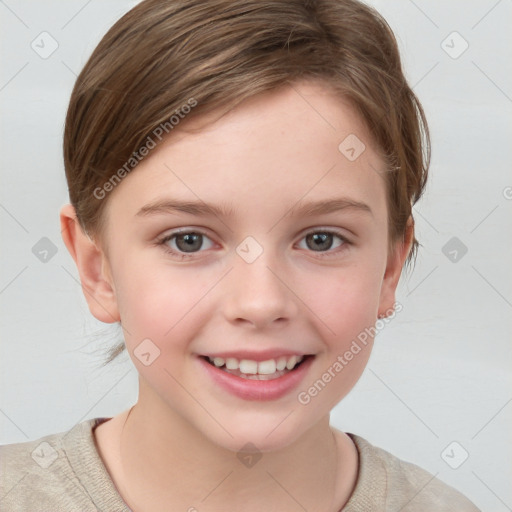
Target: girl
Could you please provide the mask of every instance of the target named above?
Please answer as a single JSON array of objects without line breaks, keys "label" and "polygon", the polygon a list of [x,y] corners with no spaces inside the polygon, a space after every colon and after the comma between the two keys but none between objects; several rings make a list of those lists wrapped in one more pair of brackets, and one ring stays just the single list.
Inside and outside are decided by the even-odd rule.
[{"label": "girl", "polygon": [[76,81],[68,109],[64,138],[64,159],[71,203],[60,210],[64,241],[77,266],[91,313],[102,322],[122,324],[125,343],[113,350],[110,360],[126,348],[139,374],[138,403],[116,417],[86,420],[67,432],[2,448],[4,510],[207,511],[385,511],[478,510],[464,496],[417,466],[397,459],[359,436],[338,431],[329,425],[329,411],[354,387],[369,358],[377,325],[401,307],[394,294],[404,265],[412,260],[417,247],[411,210],[425,188],[429,160],[428,130],[421,106],[404,78],[394,35],[380,15],[357,0],[170,0],[145,0],[120,19],[102,39]]}]

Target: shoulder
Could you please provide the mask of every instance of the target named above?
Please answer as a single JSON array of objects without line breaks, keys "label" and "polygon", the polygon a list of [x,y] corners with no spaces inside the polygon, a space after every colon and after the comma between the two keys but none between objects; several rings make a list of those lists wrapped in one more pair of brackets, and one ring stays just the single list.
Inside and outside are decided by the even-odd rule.
[{"label": "shoulder", "polygon": [[[479,509],[457,490],[443,482],[425,470],[416,465],[399,459],[388,452],[371,444],[366,440],[354,434],[349,434],[356,446],[359,453],[359,474],[354,493],[342,512],[356,512],[360,510],[379,510],[383,511],[400,510],[404,512],[425,512],[435,510],[439,512],[447,512],[455,510],[459,512],[479,512]],[[359,508],[361,499],[372,502],[368,508]]]},{"label": "shoulder", "polygon": [[[92,511],[97,509],[83,481],[82,468],[86,468],[88,464],[97,464],[92,437],[92,428],[103,419],[97,418],[80,423],[68,431],[50,435],[31,441],[0,446],[0,509],[11,512],[31,510],[51,511],[66,510],[75,510]],[[73,465],[73,459],[83,458],[80,466]]]}]

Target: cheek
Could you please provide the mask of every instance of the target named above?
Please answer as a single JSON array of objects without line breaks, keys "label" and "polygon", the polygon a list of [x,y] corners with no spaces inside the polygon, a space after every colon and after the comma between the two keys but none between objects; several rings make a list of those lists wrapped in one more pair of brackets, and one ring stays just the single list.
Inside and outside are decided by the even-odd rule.
[{"label": "cheek", "polygon": [[322,322],[326,333],[326,339],[332,339],[334,343],[343,344],[354,337],[367,327],[374,324],[377,315],[382,278],[379,265],[376,261],[373,265],[351,265],[350,268],[341,269],[337,272],[332,271],[303,278],[303,289],[302,296],[307,297],[306,303]]},{"label": "cheek", "polygon": [[166,350],[171,349],[178,344],[185,325],[190,329],[189,321],[197,314],[197,305],[206,294],[211,286],[211,282],[201,279],[195,271],[178,268],[171,268],[161,264],[125,261],[123,265],[118,267],[117,282],[122,283],[117,292],[117,299],[123,325],[129,332],[125,333],[126,343],[132,350],[143,339],[148,338],[154,340],[161,347],[166,340],[172,339],[174,343],[166,345]]},{"label": "cheek", "polygon": [[305,288],[310,290],[307,303],[317,318],[316,327],[322,334],[324,350],[310,379],[299,391],[297,397],[298,403],[307,407],[308,413],[317,418],[333,407],[348,394],[360,377],[369,359],[373,343],[372,334],[378,309],[381,278],[380,267],[377,260],[373,265],[352,266],[345,271],[341,271],[336,274],[326,274],[323,279],[316,275],[313,283],[305,284]]},{"label": "cheek", "polygon": [[[149,338],[169,352],[187,342],[201,327],[212,310],[222,308],[222,303],[212,304],[213,296],[222,301],[223,294],[218,294],[224,283],[210,295],[212,284],[218,279],[211,274],[222,274],[221,269],[199,271],[191,266],[169,263],[161,258],[127,251],[128,256],[116,258],[114,280],[116,284],[116,296],[125,334],[126,343],[131,352],[144,339]],[[310,318],[325,335],[324,339],[335,344],[346,343],[364,329],[375,322],[382,281],[383,256],[376,246],[359,252],[357,261],[338,267],[327,264],[322,268],[317,264],[305,265],[284,277],[286,282],[293,283],[292,292],[285,300],[296,301],[306,318]]]}]

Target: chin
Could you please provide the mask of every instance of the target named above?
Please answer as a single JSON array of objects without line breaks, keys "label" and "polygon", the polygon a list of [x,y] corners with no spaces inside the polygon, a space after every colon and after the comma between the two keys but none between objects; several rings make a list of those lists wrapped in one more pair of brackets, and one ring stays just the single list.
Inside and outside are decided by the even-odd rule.
[{"label": "chin", "polygon": [[317,424],[319,420],[307,419],[300,416],[301,410],[297,406],[295,409],[281,408],[278,414],[265,414],[260,411],[256,413],[247,411],[233,414],[229,421],[223,422],[223,426],[229,433],[219,427],[211,429],[207,432],[203,429],[203,434],[212,442],[223,448],[237,453],[255,450],[254,451],[263,453],[283,450],[291,446]]}]

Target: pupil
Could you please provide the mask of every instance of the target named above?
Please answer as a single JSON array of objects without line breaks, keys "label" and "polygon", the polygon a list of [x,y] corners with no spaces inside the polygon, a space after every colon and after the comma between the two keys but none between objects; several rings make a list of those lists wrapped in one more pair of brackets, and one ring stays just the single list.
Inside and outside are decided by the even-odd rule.
[{"label": "pupil", "polygon": [[[199,249],[202,245],[201,240],[202,234],[193,233],[191,234],[179,235],[176,239],[176,243],[178,247],[186,252],[192,252]],[[331,233],[314,233],[306,237],[308,242],[313,241],[313,249],[328,250],[332,245]],[[180,241],[185,242],[182,248],[180,246]]]},{"label": "pupil", "polygon": [[[201,246],[201,241],[200,237],[203,235],[197,234],[184,234],[186,235],[181,235],[176,238],[176,243],[179,249],[188,252],[192,252],[196,249],[199,249]],[[180,241],[185,241],[183,247],[180,246]]]},{"label": "pupil", "polygon": [[[332,240],[330,240],[331,235],[328,233],[314,233],[316,234],[309,235],[307,238],[311,237],[314,241],[314,247],[322,249],[328,249],[330,248],[332,244]],[[326,240],[330,241],[326,243]]]}]

